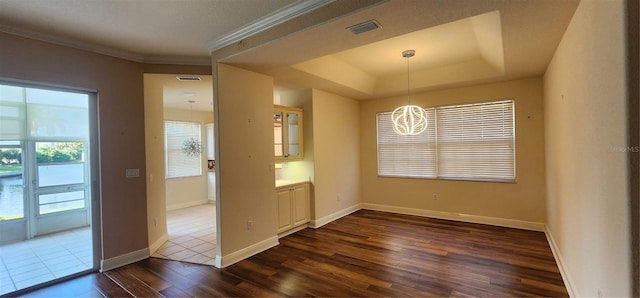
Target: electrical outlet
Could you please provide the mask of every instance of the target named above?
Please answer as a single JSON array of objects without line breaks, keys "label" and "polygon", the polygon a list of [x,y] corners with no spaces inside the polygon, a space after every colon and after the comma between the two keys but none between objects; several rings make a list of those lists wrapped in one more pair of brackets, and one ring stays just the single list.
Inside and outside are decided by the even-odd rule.
[{"label": "electrical outlet", "polygon": [[125,176],[126,178],[139,177],[139,169],[135,168],[137,169],[125,169]]},{"label": "electrical outlet", "polygon": [[154,226],[157,227],[158,225],[158,219],[156,218],[154,218]]},{"label": "electrical outlet", "polygon": [[339,193],[336,197],[336,200],[339,201],[341,200],[341,197]]},{"label": "electrical outlet", "polygon": [[434,193],[433,196],[433,200],[438,200],[439,198],[438,194]]},{"label": "electrical outlet", "polygon": [[250,220],[248,221],[247,222],[247,230],[252,230],[253,228],[253,222],[254,221]]}]

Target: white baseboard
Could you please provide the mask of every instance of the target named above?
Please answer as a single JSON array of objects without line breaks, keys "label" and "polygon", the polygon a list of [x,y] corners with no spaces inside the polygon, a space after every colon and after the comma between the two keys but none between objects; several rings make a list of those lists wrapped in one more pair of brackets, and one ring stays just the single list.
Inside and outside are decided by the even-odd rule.
[{"label": "white baseboard", "polygon": [[370,210],[390,212],[411,215],[423,216],[427,217],[450,220],[491,225],[514,228],[538,231],[545,231],[545,227],[544,223],[517,220],[482,216],[456,213],[413,208],[391,206],[387,205],[372,204],[368,203],[363,203],[361,208]]},{"label": "white baseboard", "polygon": [[148,258],[150,255],[149,248],[145,248],[140,250],[132,252],[101,261],[100,271],[102,272],[110,270],[126,265]]},{"label": "white baseboard", "polygon": [[564,283],[570,297],[580,297],[576,290],[570,277],[568,269],[566,268],[566,264],[563,259],[559,249],[553,236],[547,225],[545,225],[545,233],[547,238],[554,257],[557,264]]},{"label": "white baseboard", "polygon": [[167,240],[168,242],[168,235],[169,234],[165,233],[164,234],[151,244],[150,245],[149,247],[150,255],[153,255],[159,247],[160,248]]},{"label": "white baseboard", "polygon": [[217,255],[215,259],[215,266],[219,268],[223,268],[231,265],[245,259],[271,248],[279,245],[278,236],[274,236],[249,246],[227,255],[223,256]]},{"label": "white baseboard", "polygon": [[204,199],[202,200],[193,201],[181,203],[169,205],[167,205],[166,210],[169,211],[185,208],[190,207],[206,204],[210,203],[208,199]]},{"label": "white baseboard", "polygon": [[283,233],[278,234],[278,238],[282,238],[294,233],[295,233],[308,227],[308,224],[304,224],[286,231],[282,232]]},{"label": "white baseboard", "polygon": [[328,223],[338,219],[352,213],[361,209],[361,204],[356,204],[354,205],[346,208],[335,212],[319,219],[311,220],[309,224],[310,227],[314,228],[318,228]]}]

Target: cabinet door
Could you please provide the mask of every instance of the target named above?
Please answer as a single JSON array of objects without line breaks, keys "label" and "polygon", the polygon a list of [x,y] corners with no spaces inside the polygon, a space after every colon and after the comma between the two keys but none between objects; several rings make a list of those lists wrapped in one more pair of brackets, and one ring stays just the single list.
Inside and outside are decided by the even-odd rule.
[{"label": "cabinet door", "polygon": [[274,114],[274,153],[276,158],[284,158],[285,154],[284,140],[284,130],[283,121],[284,111],[275,111]]},{"label": "cabinet door", "polygon": [[296,186],[296,187],[292,189],[293,208],[293,226],[297,226],[309,222],[309,194],[307,185]]},{"label": "cabinet door", "polygon": [[287,135],[286,150],[286,156],[288,159],[301,157],[301,114],[298,112],[286,112]]},{"label": "cabinet door", "polygon": [[278,213],[278,233],[289,229],[293,227],[292,214],[292,204],[290,191],[287,187],[287,189],[279,190],[277,191]]}]

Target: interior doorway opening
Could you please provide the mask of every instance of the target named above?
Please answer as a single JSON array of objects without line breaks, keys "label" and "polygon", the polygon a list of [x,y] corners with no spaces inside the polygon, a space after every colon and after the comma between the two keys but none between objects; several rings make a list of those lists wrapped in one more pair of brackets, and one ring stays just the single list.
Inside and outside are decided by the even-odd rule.
[{"label": "interior doorway opening", "polygon": [[150,225],[149,233],[151,256],[160,258],[211,265],[215,264],[217,240],[216,225],[215,168],[215,160],[213,126],[213,84],[211,75],[188,76],[199,79],[180,80],[181,75],[145,74],[145,116],[147,140],[147,172],[150,176],[148,186],[148,213]]}]

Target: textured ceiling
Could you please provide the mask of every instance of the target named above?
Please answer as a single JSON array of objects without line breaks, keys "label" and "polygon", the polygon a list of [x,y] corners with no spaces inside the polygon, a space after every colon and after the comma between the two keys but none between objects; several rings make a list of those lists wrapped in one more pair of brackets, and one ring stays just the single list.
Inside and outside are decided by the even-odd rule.
[{"label": "textured ceiling", "polygon": [[210,55],[207,45],[218,38],[254,21],[296,2],[295,0],[120,0],[0,0],[0,31],[20,34],[83,48],[87,48],[94,51],[144,62],[173,62],[195,64],[210,64]]},{"label": "textured ceiling", "polygon": [[[273,76],[279,90],[316,88],[357,99],[371,99],[406,94],[406,60],[401,55],[402,50],[413,49],[417,52],[411,63],[412,92],[462,86],[542,75],[546,68],[580,0],[266,0],[0,0],[0,31],[22,35],[142,62],[209,64],[211,60],[210,48],[218,61]],[[311,13],[278,24],[266,31],[242,39],[242,47],[234,45],[218,50],[211,47],[212,41],[241,32],[242,28],[268,18],[291,7],[316,3]],[[381,29],[355,35],[345,28],[374,18],[382,25]],[[182,87],[173,84],[166,88],[180,101],[189,90],[169,90]]]}]

